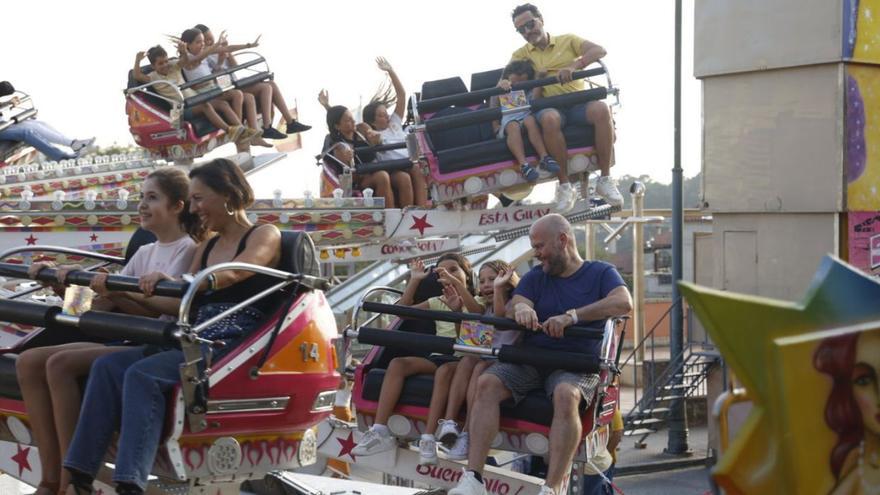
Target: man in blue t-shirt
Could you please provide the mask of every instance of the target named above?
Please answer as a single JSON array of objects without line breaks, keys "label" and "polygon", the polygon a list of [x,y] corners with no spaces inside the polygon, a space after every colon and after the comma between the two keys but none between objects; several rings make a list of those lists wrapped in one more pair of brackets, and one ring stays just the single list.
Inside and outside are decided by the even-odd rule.
[{"label": "man in blue t-shirt", "polygon": [[[612,265],[599,261],[584,261],[579,255],[571,225],[562,215],[552,214],[541,218],[530,228],[530,238],[535,257],[542,264],[527,272],[514,292],[508,315],[522,325],[539,332],[525,335],[522,346],[582,353],[597,356],[602,341],[563,336],[565,328],[574,324],[602,329],[606,318],[628,314],[632,308],[631,296],[618,272]],[[479,378],[476,398],[470,413],[470,441],[467,471],[449,495],[485,494],[481,474],[491,443],[499,429],[499,404],[510,397],[518,402],[534,389],[542,389],[552,398],[554,411],[550,434],[549,466],[542,494],[558,494],[581,439],[580,406],[592,402],[599,379],[597,374],[586,374],[499,362],[494,364]]]}]

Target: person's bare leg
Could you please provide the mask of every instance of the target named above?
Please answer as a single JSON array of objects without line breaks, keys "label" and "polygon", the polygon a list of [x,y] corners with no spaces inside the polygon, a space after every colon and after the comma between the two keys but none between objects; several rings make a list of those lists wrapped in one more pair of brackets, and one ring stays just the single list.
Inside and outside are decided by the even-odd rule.
[{"label": "person's bare leg", "polygon": [[216,99],[209,102],[214,109],[221,114],[224,120],[231,126],[242,125],[242,123],[229,103],[225,101]]},{"label": "person's bare leg", "polygon": [[396,171],[391,174],[392,183],[392,187],[395,192],[398,207],[402,208],[413,205],[413,185],[410,175],[404,171]]},{"label": "person's bare leg", "polygon": [[272,101],[275,106],[280,112],[285,121],[288,122],[295,120],[288,107],[281,91],[276,82],[273,80],[268,82],[272,89]]},{"label": "person's bare leg", "polygon": [[609,107],[604,102],[594,101],[586,104],[586,118],[589,123],[593,125],[595,136],[595,148],[597,156],[599,168],[602,176],[606,176],[610,175],[611,158],[613,154],[614,130]]},{"label": "person's bare leg", "polygon": [[492,363],[492,361],[482,360],[473,368],[467,388],[466,405],[466,417],[464,425],[462,429],[463,432],[469,430],[472,406],[474,404],[478,380],[483,373]]},{"label": "person's bare leg", "polygon": [[239,90],[231,90],[221,95],[217,99],[228,102],[237,117],[238,121],[243,122],[243,110],[244,94]]},{"label": "person's bare leg", "polygon": [[432,394],[429,406],[429,413],[426,426],[425,434],[433,435],[436,431],[440,419],[451,418],[443,415],[450,392],[450,386],[453,376],[457,372],[458,362],[450,362],[444,364],[438,368],[434,375]]},{"label": "person's bare leg", "polygon": [[580,390],[571,384],[561,383],[555,387],[553,394],[553,418],[550,429],[550,442],[549,463],[546,480],[546,484],[558,492],[563,479],[568,473],[577,448],[581,440],[582,428],[578,412],[578,408],[582,398]]},{"label": "person's bare leg", "polygon": [[512,396],[510,390],[506,388],[497,376],[490,374],[483,374],[478,380],[476,397],[471,413],[469,438],[468,469],[477,472],[482,473],[485,462],[493,440],[499,429],[500,413],[500,403],[506,399]]},{"label": "person's bare leg", "polygon": [[513,155],[518,165],[526,163],[524,144],[522,137],[520,123],[516,121],[510,121],[505,128],[506,141],[508,148]]},{"label": "person's bare leg", "polygon": [[426,207],[428,200],[428,187],[424,175],[418,166],[414,166],[409,169],[408,173],[411,179],[413,194],[413,200],[415,205],[421,207]]},{"label": "person's bare leg", "polygon": [[215,110],[212,105],[207,103],[196,106],[193,110],[194,115],[204,115],[213,126],[221,130],[228,131],[229,126],[220,116]]},{"label": "person's bare leg", "polygon": [[246,92],[243,96],[243,106],[245,119],[249,127],[255,129],[261,129],[258,121],[256,109],[256,101],[253,95]]},{"label": "person's bare leg", "polygon": [[374,424],[387,425],[388,420],[396,406],[403,388],[404,381],[409,376],[426,373],[434,373],[437,368],[431,361],[420,357],[400,357],[392,360],[385,374],[382,385]]},{"label": "person's bare leg", "polygon": [[557,176],[560,184],[569,183],[567,171],[567,163],[568,159],[566,142],[562,133],[561,122],[561,117],[557,111],[546,111],[541,114],[539,122],[542,130],[543,141],[548,152],[557,162],[560,166],[560,170]]},{"label": "person's bare leg", "polygon": [[456,420],[466,399],[468,386],[472,372],[474,368],[480,360],[477,356],[465,356],[460,360],[458,365],[455,370],[449,390],[448,398],[446,402],[445,418]]},{"label": "person's bare leg", "polygon": [[259,111],[263,118],[262,127],[265,128],[271,127],[272,123],[272,87],[266,83],[256,83],[243,90],[255,98]]},{"label": "person's bare leg", "polygon": [[523,124],[526,129],[529,141],[540,159],[548,155],[548,152],[543,140],[541,130],[533,116],[529,115],[524,119]]},{"label": "person's bare leg", "polygon": [[395,208],[395,199],[389,174],[385,171],[377,171],[362,177],[360,181],[361,188],[372,188],[374,191],[374,197],[385,197],[385,208]]},{"label": "person's bare leg", "polygon": [[[61,457],[65,455],[72,439],[79,415],[83,391],[80,387],[79,379],[88,375],[91,365],[98,357],[117,351],[129,349],[128,347],[113,347],[89,343],[81,343],[72,345],[50,356],[46,362],[46,377],[52,400],[52,406],[59,449]],[[62,489],[71,483],[68,470],[60,469],[60,480]]]},{"label": "person's bare leg", "polygon": [[[61,453],[58,443],[52,409],[51,397],[46,376],[46,362],[52,354],[59,352],[61,346],[35,348],[24,351],[16,360],[16,372],[33,436],[38,449],[42,473],[41,483],[53,484],[61,482],[59,476],[61,469]],[[53,495],[45,487],[41,489],[40,495]]]}]

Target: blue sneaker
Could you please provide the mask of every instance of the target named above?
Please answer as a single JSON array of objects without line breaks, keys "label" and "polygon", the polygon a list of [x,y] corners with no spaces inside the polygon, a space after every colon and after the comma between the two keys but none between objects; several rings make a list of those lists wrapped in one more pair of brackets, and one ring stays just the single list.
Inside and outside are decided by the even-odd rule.
[{"label": "blue sneaker", "polygon": [[560,170],[560,166],[554,158],[548,155],[541,159],[540,166],[545,170],[551,174],[557,174]]},{"label": "blue sneaker", "polygon": [[534,168],[527,163],[523,163],[521,166],[521,174],[528,182],[532,182],[536,181],[539,177],[539,172]]}]

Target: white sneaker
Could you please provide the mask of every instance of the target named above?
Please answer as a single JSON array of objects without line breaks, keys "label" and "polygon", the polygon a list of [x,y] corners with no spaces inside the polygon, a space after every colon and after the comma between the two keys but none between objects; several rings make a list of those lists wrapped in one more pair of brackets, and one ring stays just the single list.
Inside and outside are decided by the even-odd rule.
[{"label": "white sneaker", "polygon": [[71,142],[70,147],[74,152],[78,156],[80,156],[91,147],[92,147],[95,141],[94,137],[90,138],[81,140],[75,139]]},{"label": "white sneaker", "polygon": [[456,441],[460,434],[457,423],[453,420],[442,419],[438,421],[439,427],[437,437],[441,443],[447,446],[451,446]]},{"label": "white sneaker", "polygon": [[487,495],[487,491],[482,483],[476,479],[472,472],[465,469],[463,469],[463,473],[457,486],[446,493],[449,495]]},{"label": "white sneaker", "polygon": [[351,453],[356,456],[367,456],[392,450],[396,448],[396,443],[394,438],[388,433],[382,433],[372,428],[364,433],[357,445],[352,449]]},{"label": "white sneaker", "polygon": [[556,198],[555,198],[557,210],[564,212],[570,210],[574,205],[576,201],[576,192],[570,183],[561,183],[557,185],[556,194]]},{"label": "white sneaker", "polygon": [[602,176],[597,179],[596,188],[596,193],[601,197],[609,204],[613,206],[622,206],[624,201],[623,197],[618,189],[616,181],[611,176]]},{"label": "white sneaker", "polygon": [[468,432],[464,432],[460,434],[452,447],[446,451],[446,458],[452,460],[465,460],[468,458],[469,438]]},{"label": "white sneaker", "polygon": [[425,465],[436,465],[438,461],[437,447],[437,443],[433,435],[423,434],[419,441],[419,448],[420,464]]},{"label": "white sneaker", "polygon": [[542,485],[540,491],[539,489],[538,495],[556,495],[556,494],[555,490],[545,485]]}]

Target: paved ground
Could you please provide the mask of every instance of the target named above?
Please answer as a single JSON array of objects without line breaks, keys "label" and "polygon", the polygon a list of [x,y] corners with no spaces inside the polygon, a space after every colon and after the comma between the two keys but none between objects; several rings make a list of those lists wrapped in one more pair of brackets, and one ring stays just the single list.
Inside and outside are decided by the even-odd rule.
[{"label": "paved ground", "polygon": [[617,487],[627,495],[661,495],[665,494],[686,495],[702,495],[710,492],[709,471],[705,468],[692,468],[690,469],[620,477],[615,480]]}]

